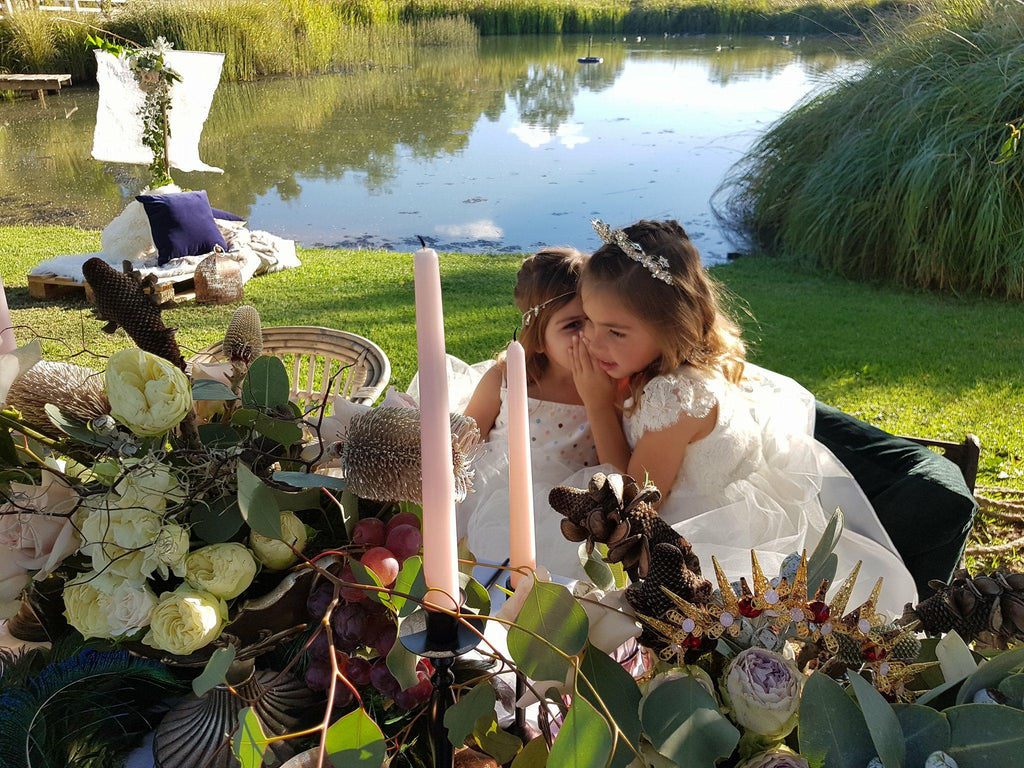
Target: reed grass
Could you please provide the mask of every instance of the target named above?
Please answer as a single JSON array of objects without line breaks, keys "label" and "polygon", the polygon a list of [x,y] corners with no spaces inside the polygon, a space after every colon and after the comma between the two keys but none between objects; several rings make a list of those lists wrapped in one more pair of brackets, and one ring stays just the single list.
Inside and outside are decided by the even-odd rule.
[{"label": "reed grass", "polygon": [[105,19],[87,15],[63,17],[27,11],[0,20],[0,66],[14,72],[66,71],[77,81],[95,79],[95,61],[86,37],[91,32],[88,23],[144,45],[162,35],[180,49],[219,51],[225,53],[224,80],[249,80],[268,75],[302,75],[362,67],[366,66],[407,66],[416,48],[424,45],[454,47],[475,45],[479,34],[468,20],[451,17],[399,21],[393,5],[379,0],[137,0]]},{"label": "reed grass", "polygon": [[880,278],[903,284],[944,290],[977,292],[1016,298],[1024,297],[1024,160],[1019,153],[999,164],[1001,147],[1009,134],[1006,124],[1024,121],[1024,70],[1014,64],[1024,55],[1024,6],[996,1],[983,3],[958,3],[891,36],[862,76],[854,77],[810,98],[772,127],[726,183],[722,215],[732,224],[750,234],[761,249],[857,278]]}]

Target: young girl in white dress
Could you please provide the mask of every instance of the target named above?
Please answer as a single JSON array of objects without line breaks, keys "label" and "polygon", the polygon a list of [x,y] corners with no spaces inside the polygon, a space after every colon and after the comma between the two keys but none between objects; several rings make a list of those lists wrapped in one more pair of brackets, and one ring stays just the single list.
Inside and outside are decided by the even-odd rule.
[{"label": "young girl in white dress", "polygon": [[[597,456],[585,409],[574,384],[570,356],[571,340],[583,330],[584,317],[576,288],[586,256],[573,249],[550,248],[527,258],[519,271],[513,297],[524,318],[519,340],[526,351],[535,514],[535,536],[538,563],[565,577],[582,577],[576,546],[566,542],[560,531],[561,516],[552,510],[547,500],[550,489],[569,480],[577,471],[597,464]],[[497,360],[469,367],[451,357],[452,372],[449,378],[453,410],[461,410],[460,395],[470,380],[477,384],[463,413],[475,419],[486,442],[482,453],[474,464],[473,491],[458,508],[460,535],[467,535],[469,548],[480,561],[502,563],[509,555],[508,421],[504,353]]]},{"label": "young girl in white dress", "polygon": [[766,573],[776,573],[787,554],[813,549],[837,506],[845,513],[845,530],[835,550],[839,560],[837,578],[842,578],[861,560],[863,564],[854,600],[865,600],[877,576],[886,577],[879,608],[898,617],[905,602],[916,599],[914,582],[862,491],[839,461],[813,437],[814,397],[793,380],[747,363],[739,329],[722,309],[717,285],[702,267],[698,252],[677,222],[642,221],[624,230],[611,230],[600,222],[594,224],[605,245],[593,254],[583,270],[580,291],[587,326],[569,344],[574,381],[585,408],[601,462],[657,486],[664,495],[658,512],[692,544],[706,574],[710,574],[713,554],[733,580],[750,573],[750,549],[755,549]]}]

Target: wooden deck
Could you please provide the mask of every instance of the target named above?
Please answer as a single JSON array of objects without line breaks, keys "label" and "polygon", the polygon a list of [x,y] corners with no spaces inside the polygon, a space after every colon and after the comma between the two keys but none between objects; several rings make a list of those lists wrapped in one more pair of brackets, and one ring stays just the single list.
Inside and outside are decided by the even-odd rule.
[{"label": "wooden deck", "polygon": [[38,98],[45,107],[45,91],[60,93],[62,85],[71,85],[71,74],[0,74],[0,90],[33,91],[33,98]]},{"label": "wooden deck", "polygon": [[[67,296],[82,295],[91,303],[95,303],[94,296],[91,288],[86,282],[80,282],[51,274],[45,275],[28,275],[28,284],[30,295],[34,298],[42,300],[53,300]],[[195,300],[195,287],[193,275],[187,275],[161,281],[156,284],[156,295],[159,304],[172,300],[177,303]]]}]

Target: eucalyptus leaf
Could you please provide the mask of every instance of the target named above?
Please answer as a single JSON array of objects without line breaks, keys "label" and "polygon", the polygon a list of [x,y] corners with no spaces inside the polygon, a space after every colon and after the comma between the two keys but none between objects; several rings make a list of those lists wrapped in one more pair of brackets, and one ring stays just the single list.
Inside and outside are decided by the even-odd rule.
[{"label": "eucalyptus leaf", "polygon": [[243,408],[234,412],[231,417],[231,424],[237,426],[245,427],[249,428],[253,427],[260,414],[257,410],[249,408]]},{"label": "eucalyptus leaf", "polygon": [[403,690],[408,688],[418,683],[417,669],[418,657],[407,649],[402,643],[396,641],[386,656],[386,665],[398,682]]},{"label": "eucalyptus leaf", "polygon": [[3,427],[0,431],[0,461],[4,466],[11,467],[17,466],[20,464],[15,447],[10,428]]},{"label": "eucalyptus leaf", "polygon": [[923,766],[928,756],[938,750],[947,751],[950,743],[950,726],[944,715],[931,708],[914,704],[893,704],[892,708],[899,722],[906,745],[906,765],[912,768]]},{"label": "eucalyptus leaf", "polygon": [[610,764],[610,768],[621,768],[629,764],[635,756],[633,748],[640,749],[641,724],[639,713],[641,694],[636,682],[621,665],[599,649],[588,644],[579,668],[582,679],[577,679],[577,691],[601,713],[606,707],[615,725],[621,733]]},{"label": "eucalyptus leaf", "polygon": [[82,422],[65,415],[56,405],[48,403],[43,407],[52,424],[69,436],[78,441],[93,446],[108,448],[116,444],[117,440],[113,437],[101,436],[91,430]]},{"label": "eucalyptus leaf", "polygon": [[[459,561],[458,568],[460,573],[466,574],[471,577],[475,567],[476,558],[469,548],[467,540],[465,537],[458,541],[457,548],[457,554]],[[422,523],[422,509],[419,507],[419,513]]]},{"label": "eucalyptus leaf", "polygon": [[280,518],[280,508],[271,488],[264,483],[243,463],[239,462],[237,466],[238,504],[242,517],[249,525],[251,529],[264,536],[273,539],[283,539]]},{"label": "eucalyptus leaf", "polygon": [[274,480],[297,488],[326,488],[339,491],[344,490],[347,484],[345,479],[317,473],[285,471],[275,471],[272,476]]},{"label": "eucalyptus leaf", "polygon": [[380,768],[384,763],[386,752],[386,743],[379,727],[363,708],[357,708],[339,719],[329,727],[325,735],[326,749],[334,768]]},{"label": "eucalyptus leaf", "polygon": [[460,571],[459,575],[460,587],[466,595],[465,606],[481,615],[489,615],[491,602],[490,596],[485,587],[478,581],[471,576]]},{"label": "eucalyptus leaf", "polygon": [[201,697],[218,685],[225,682],[226,675],[235,658],[236,650],[232,644],[214,651],[201,674],[192,681],[193,692],[197,697]]},{"label": "eucalyptus leaf", "polygon": [[[394,592],[406,594],[421,600],[428,593],[422,567],[422,557],[414,556],[406,559],[403,563],[394,587]],[[393,594],[389,597],[391,604],[401,618],[407,616],[418,608],[419,604],[414,600],[410,600],[401,595]]]},{"label": "eucalyptus leaf", "polygon": [[596,548],[588,552],[586,542],[581,542],[578,551],[578,558],[587,576],[596,587],[603,590],[610,590],[615,588],[615,578],[611,569]]},{"label": "eucalyptus leaf", "polygon": [[950,724],[951,742],[948,754],[955,760],[960,768],[1001,768],[1008,766],[1021,765],[1024,754],[1024,711],[996,704],[964,704],[949,708],[944,713]]},{"label": "eucalyptus leaf", "polygon": [[211,448],[217,448],[221,449],[228,448],[238,445],[241,441],[241,437],[237,431],[228,424],[219,423],[200,424],[197,429],[200,439],[204,446]]},{"label": "eucalyptus leaf", "polygon": [[[585,611],[564,586],[537,580],[526,598],[514,625],[508,630],[507,641],[510,654],[521,670],[534,680],[565,680],[571,663],[560,654],[571,656],[579,653],[587,642],[589,624]],[[544,640],[537,639],[530,632],[534,633]]]},{"label": "eucalyptus leaf", "polygon": [[474,726],[473,734],[481,750],[490,755],[500,764],[505,764],[517,755],[522,746],[521,740],[515,736],[501,729],[493,711],[479,717]]},{"label": "eucalyptus leaf", "polygon": [[340,512],[347,535],[351,537],[354,528],[359,519],[358,510],[358,497],[347,487],[343,492],[339,500],[341,507]]},{"label": "eucalyptus leaf", "polygon": [[473,731],[478,719],[486,715],[493,715],[496,699],[493,687],[488,681],[483,681],[459,698],[457,702],[446,711],[444,717],[444,725],[447,729],[451,743],[456,747],[461,747],[467,738]]},{"label": "eucalyptus leaf", "polygon": [[811,591],[816,590],[823,580],[833,581],[838,565],[838,558],[834,554],[834,550],[840,539],[845,526],[842,512],[838,508],[830,519],[819,541],[808,560],[807,573],[807,584]]},{"label": "eucalyptus leaf", "polygon": [[[382,583],[375,572],[367,568],[360,562],[350,557],[349,564],[356,582],[363,585],[371,587],[383,587]],[[368,598],[381,603],[387,604],[388,597],[381,589],[364,590],[364,593]]]},{"label": "eucalyptus leaf", "polygon": [[208,544],[228,542],[242,526],[244,522],[240,512],[236,498],[225,496],[208,503],[196,503],[192,508],[189,515],[189,519],[192,526],[192,532]]},{"label": "eucalyptus leaf", "polygon": [[997,688],[1004,677],[1024,666],[1024,648],[1019,648],[1015,650],[1006,651],[982,663],[965,681],[957,696],[956,704],[971,703],[976,692],[985,688]]},{"label": "eucalyptus leaf", "polygon": [[855,693],[878,756],[883,764],[884,768],[903,768],[906,763],[906,745],[900,723],[891,706],[869,682],[859,675],[851,672],[849,676],[851,687]]},{"label": "eucalyptus leaf", "polygon": [[510,768],[545,768],[548,762],[548,758],[549,754],[546,742],[543,736],[539,736],[526,744],[512,763]]},{"label": "eucalyptus leaf", "polygon": [[553,743],[547,763],[548,768],[598,768],[606,765],[612,752],[612,734],[607,722],[584,697],[576,696]]},{"label": "eucalyptus leaf", "polygon": [[227,386],[223,382],[207,379],[203,379],[194,382],[192,385],[192,396],[194,401],[205,401],[210,400],[217,401],[236,400],[240,398]]},{"label": "eucalyptus leaf", "polygon": [[287,371],[282,361],[275,357],[265,355],[256,359],[251,365],[241,387],[243,404],[247,407],[269,409],[288,404],[290,389]]},{"label": "eucalyptus leaf", "polygon": [[263,763],[263,758],[268,746],[268,741],[258,717],[251,707],[247,707],[238,713],[238,727],[232,740],[232,752],[241,764],[241,768],[260,768]]},{"label": "eucalyptus leaf", "polygon": [[811,768],[864,768],[876,753],[867,725],[861,711],[838,683],[820,672],[815,672],[806,681],[801,698],[798,719],[799,751],[807,760]]},{"label": "eucalyptus leaf", "polygon": [[265,416],[261,416],[255,420],[254,430],[287,448],[302,440],[302,428],[293,421],[278,419]]},{"label": "eucalyptus leaf", "polygon": [[695,678],[687,677],[666,681],[649,693],[641,703],[640,714],[644,732],[658,751],[679,765],[695,768],[714,768],[716,761],[731,754],[740,739],[740,732],[718,710],[716,701]]},{"label": "eucalyptus leaf", "polygon": [[[977,670],[978,664],[969,648],[956,631],[952,630],[939,640],[935,647],[935,651],[945,682],[952,682],[965,679]],[[958,698],[958,703],[962,703]]]},{"label": "eucalyptus leaf", "polygon": [[997,689],[1011,700],[1013,706],[1020,708],[1024,707],[1024,674],[1010,674],[1000,682]]}]

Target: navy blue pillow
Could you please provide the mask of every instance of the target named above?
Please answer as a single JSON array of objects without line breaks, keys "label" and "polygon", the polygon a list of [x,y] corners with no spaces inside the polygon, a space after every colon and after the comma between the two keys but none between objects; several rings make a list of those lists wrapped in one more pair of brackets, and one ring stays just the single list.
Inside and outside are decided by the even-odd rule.
[{"label": "navy blue pillow", "polygon": [[175,258],[212,252],[217,244],[227,251],[227,246],[215,222],[205,190],[185,192],[137,196],[137,200],[143,204],[150,222],[152,236],[158,252],[158,265],[162,265]]},{"label": "navy blue pillow", "polygon": [[245,221],[244,218],[235,214],[215,208],[211,208],[214,219],[217,219],[225,221]]}]

